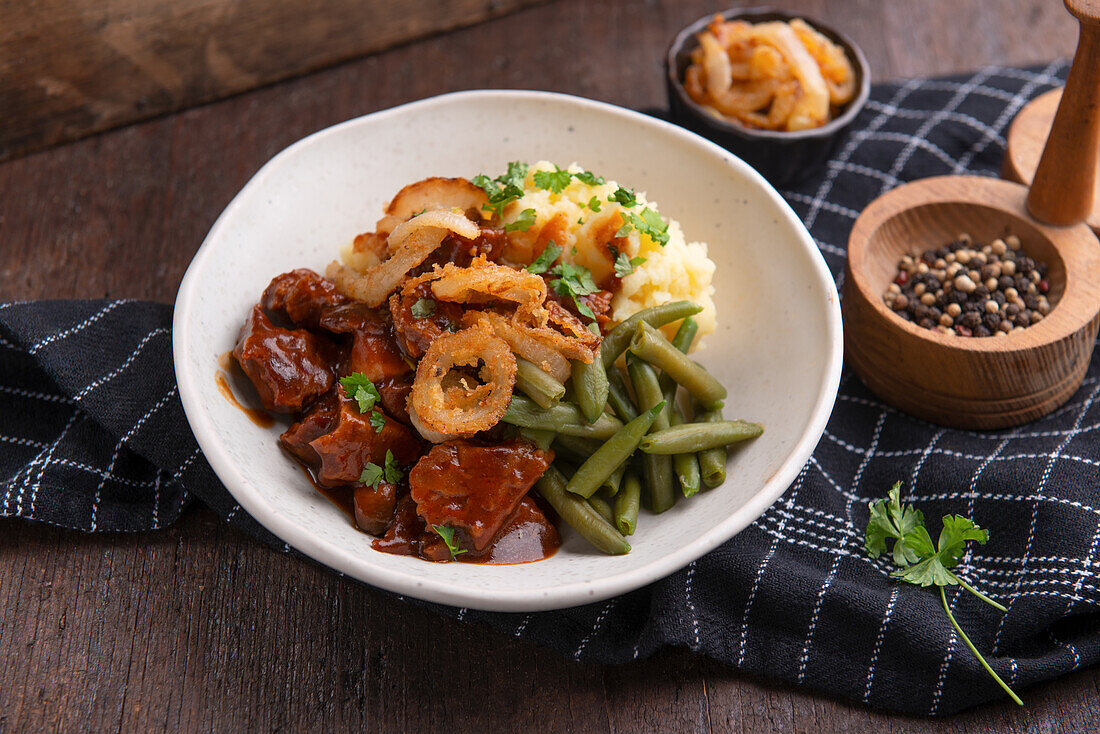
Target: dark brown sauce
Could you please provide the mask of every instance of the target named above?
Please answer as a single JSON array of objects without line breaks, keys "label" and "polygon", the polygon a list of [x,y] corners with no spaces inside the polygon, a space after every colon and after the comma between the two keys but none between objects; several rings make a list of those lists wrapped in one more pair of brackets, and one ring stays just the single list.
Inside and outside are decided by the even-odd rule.
[{"label": "dark brown sauce", "polygon": [[298,465],[310,482],[322,496],[326,497],[354,522],[355,521],[353,499],[353,490],[349,487],[343,487],[327,488],[320,485],[308,467],[296,461]]},{"label": "dark brown sauce", "polygon": [[264,410],[257,408],[251,408],[244,405],[236,398],[228,381],[227,372],[231,370],[233,366],[229,351],[219,356],[218,361],[220,369],[216,372],[215,379],[219,391],[226,400],[241,411],[256,425],[262,428],[268,428],[275,424],[274,418]]}]

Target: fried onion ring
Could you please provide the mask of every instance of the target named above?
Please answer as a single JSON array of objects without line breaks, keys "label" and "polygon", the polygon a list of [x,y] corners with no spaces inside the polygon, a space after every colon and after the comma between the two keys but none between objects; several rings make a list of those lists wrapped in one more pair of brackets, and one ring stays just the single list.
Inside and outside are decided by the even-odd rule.
[{"label": "fried onion ring", "polygon": [[383,303],[389,294],[395,290],[410,269],[423,262],[442,242],[447,235],[452,232],[466,239],[475,239],[480,233],[480,228],[463,214],[448,210],[430,210],[398,225],[389,236],[387,242],[391,249],[398,245],[389,258],[361,274],[335,261],[329,265],[325,275],[335,282],[338,291],[342,294],[376,307]]},{"label": "fried onion ring", "polygon": [[[479,322],[456,333],[445,333],[435,339],[420,362],[408,401],[410,417],[415,414],[417,423],[432,432],[442,435],[467,437],[496,425],[506,411],[511,400],[517,368],[515,357],[505,341],[495,336],[489,324]],[[449,376],[455,367],[477,367],[481,364],[478,375],[483,384],[471,385],[461,376]]]},{"label": "fried onion ring", "polygon": [[542,327],[547,321],[547,312],[543,305],[547,295],[547,287],[544,279],[523,269],[517,269],[490,262],[482,255],[465,268],[449,263],[439,270],[431,286],[434,295],[441,300],[453,302],[479,304],[502,300],[517,303],[517,314]]},{"label": "fried onion ring", "polygon": [[567,359],[559,352],[530,333],[530,329],[524,328],[501,314],[489,311],[470,311],[463,317],[463,323],[469,325],[480,321],[489,325],[495,334],[506,342],[515,354],[535,364],[560,382],[565,382],[571,374],[571,367]]}]

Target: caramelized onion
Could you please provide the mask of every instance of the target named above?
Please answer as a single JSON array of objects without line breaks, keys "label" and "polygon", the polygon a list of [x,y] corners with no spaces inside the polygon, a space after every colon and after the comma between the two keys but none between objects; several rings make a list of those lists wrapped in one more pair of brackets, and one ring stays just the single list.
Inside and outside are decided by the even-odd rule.
[{"label": "caramelized onion", "polygon": [[430,210],[398,225],[389,236],[387,241],[393,253],[388,259],[368,269],[361,274],[335,261],[327,268],[326,275],[337,284],[337,289],[343,294],[377,308],[386,297],[398,287],[408,271],[425,260],[442,242],[447,235],[452,232],[467,239],[475,239],[480,233],[479,227],[464,215],[450,210]]},{"label": "caramelized onion", "polygon": [[455,209],[474,215],[474,222],[482,216],[482,207],[489,202],[483,190],[464,178],[453,178],[432,177],[404,186],[385,209],[386,216],[378,221],[376,226],[377,232],[390,233],[400,224],[408,220],[418,212],[442,209],[446,210]]}]

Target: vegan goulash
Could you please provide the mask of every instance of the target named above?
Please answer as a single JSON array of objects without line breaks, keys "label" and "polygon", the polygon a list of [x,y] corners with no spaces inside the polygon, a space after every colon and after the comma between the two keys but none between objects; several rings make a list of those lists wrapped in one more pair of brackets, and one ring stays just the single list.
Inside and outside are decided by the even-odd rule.
[{"label": "vegan goulash", "polygon": [[715,324],[711,263],[704,243],[687,243],[679,226],[643,195],[577,167],[514,163],[499,178],[430,178],[404,187],[387,207],[374,232],[358,235],[323,276],[305,268],[276,276],[248,315],[233,354],[267,410],[290,414],[296,421],[278,438],[282,447],[307,468],[317,488],[347,511],[380,551],[439,561],[518,563],[548,558],[560,546],[559,519],[606,554],[628,553],[642,503],[653,513],[724,481],[727,446],[761,434],[757,424],[722,419],[726,389],[686,354]]}]

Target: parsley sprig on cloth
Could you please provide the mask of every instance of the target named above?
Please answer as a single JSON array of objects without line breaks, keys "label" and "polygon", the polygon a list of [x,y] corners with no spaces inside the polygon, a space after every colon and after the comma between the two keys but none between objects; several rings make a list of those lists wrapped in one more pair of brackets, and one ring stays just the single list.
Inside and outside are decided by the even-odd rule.
[{"label": "parsley sprig on cloth", "polygon": [[948,605],[944,590],[946,586],[959,585],[983,601],[1006,613],[1005,607],[980,592],[952,571],[958,564],[969,542],[974,541],[984,545],[990,535],[971,520],[958,515],[943,516],[943,526],[937,541],[934,545],[924,521],[923,513],[912,506],[902,504],[900,495],[902,484],[899,480],[890,490],[887,498],[870,503],[870,516],[865,537],[865,549],[872,558],[878,558],[887,552],[887,540],[893,540],[891,556],[898,569],[890,574],[906,582],[923,587],[937,585],[942,604],[953,627],[984,668],[1018,705],[1023,705],[1021,700],[990,666],[958,624]]}]

